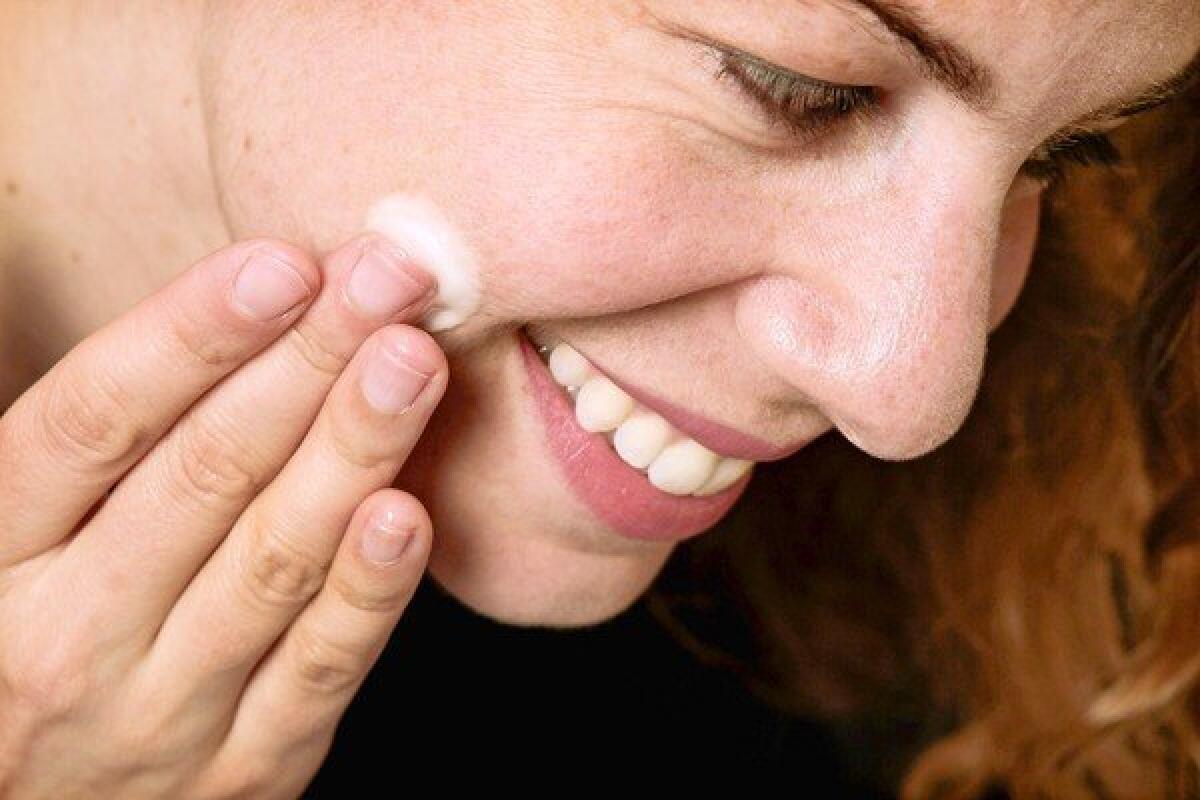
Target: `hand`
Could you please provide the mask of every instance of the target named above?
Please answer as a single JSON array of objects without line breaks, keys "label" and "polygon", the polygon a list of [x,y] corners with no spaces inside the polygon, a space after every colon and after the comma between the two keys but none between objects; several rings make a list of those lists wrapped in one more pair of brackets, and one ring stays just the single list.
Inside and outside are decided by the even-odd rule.
[{"label": "hand", "polygon": [[[431,302],[433,281],[378,237],[359,237],[327,258],[320,269],[300,249],[268,239],[238,243],[210,256],[72,349],[0,417],[0,796],[16,798],[115,797],[296,797],[308,785],[331,745],[335,727],[413,594],[428,557],[432,532],[428,516],[416,499],[390,486],[446,388],[446,357],[427,333],[399,322],[417,319]],[[356,263],[394,276],[349,283]],[[240,305],[234,286],[250,290]]]}]

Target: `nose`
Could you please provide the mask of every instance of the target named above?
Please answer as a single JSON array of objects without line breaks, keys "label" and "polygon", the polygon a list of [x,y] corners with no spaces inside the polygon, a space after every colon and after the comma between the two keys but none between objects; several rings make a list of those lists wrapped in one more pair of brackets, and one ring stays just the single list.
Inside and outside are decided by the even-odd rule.
[{"label": "nose", "polygon": [[806,207],[811,224],[793,228],[777,257],[778,268],[745,284],[736,299],[735,321],[744,344],[818,410],[853,444],[880,459],[903,460],[922,456],[941,445],[961,427],[976,397],[982,375],[989,331],[998,316],[993,287],[1010,287],[1013,276],[997,274],[997,262],[1007,270],[1021,269],[1020,259],[996,258],[1010,172],[1002,175],[995,155],[960,153],[951,159],[912,162],[920,166],[895,171],[878,190],[865,193],[855,202]]}]

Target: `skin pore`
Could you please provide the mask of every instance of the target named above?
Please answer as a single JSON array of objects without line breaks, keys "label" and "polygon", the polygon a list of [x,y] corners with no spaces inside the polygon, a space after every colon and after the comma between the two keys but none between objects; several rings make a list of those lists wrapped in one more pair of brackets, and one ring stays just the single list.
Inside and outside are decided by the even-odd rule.
[{"label": "skin pore", "polygon": [[[440,338],[450,360],[450,389],[397,483],[424,502],[434,523],[431,575],[467,604],[496,619],[519,624],[580,625],[605,619],[628,606],[656,576],[672,546],[617,537],[574,498],[548,454],[528,398],[513,331],[535,320],[612,371],[698,413],[778,444],[804,442],[835,429],[876,458],[918,458],[951,437],[971,407],[985,360],[987,337],[1010,312],[1029,268],[1039,205],[1034,183],[1017,172],[1047,138],[1180,72],[1200,48],[1200,10],[1189,0],[1049,0],[1001,8],[987,0],[907,0],[911,15],[972,56],[988,73],[986,108],[945,87],[907,44],[863,4],[838,0],[634,0],[590,4],[539,2],[406,3],[377,0],[302,4],[130,0],[117,11],[88,4],[16,2],[0,6],[0,50],[13,55],[0,74],[0,98],[24,113],[0,121],[0,361],[16,365],[0,378],[6,404],[73,345],[201,256],[232,240],[266,234],[324,253],[358,232],[370,205],[396,190],[427,196],[470,241],[479,258],[484,287],[482,313]],[[713,44],[724,44],[818,81],[877,88],[879,105],[871,114],[801,134],[771,117],[725,75]]]}]

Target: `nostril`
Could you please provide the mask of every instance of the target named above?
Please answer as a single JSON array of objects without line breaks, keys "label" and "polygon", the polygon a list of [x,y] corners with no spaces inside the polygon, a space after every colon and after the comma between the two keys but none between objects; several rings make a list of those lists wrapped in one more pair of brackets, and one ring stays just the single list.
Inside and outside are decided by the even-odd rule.
[{"label": "nostril", "polygon": [[934,374],[913,371],[906,373],[897,371],[890,377],[891,385],[874,385],[855,395],[846,394],[831,410],[831,420],[847,440],[873,457],[888,461],[905,461],[923,457],[943,445],[961,429],[973,406],[982,377],[982,357],[962,360],[957,366],[934,370]]},{"label": "nostril", "polygon": [[1040,222],[1041,193],[1024,195],[1007,203],[1002,219],[996,252],[992,266],[992,277],[988,317],[988,332],[996,330],[1014,307],[1026,281],[1036,248]]},{"label": "nostril", "polygon": [[835,424],[844,437],[856,447],[875,458],[886,461],[897,462],[912,460],[925,456],[938,448],[952,437],[961,427],[961,421],[951,421],[947,424],[898,426],[876,425],[865,427]]},{"label": "nostril", "polygon": [[977,313],[952,305],[953,297],[931,293],[914,284],[901,286],[892,293],[864,289],[850,302],[787,277],[764,277],[747,286],[737,299],[735,323],[748,350],[805,397],[853,444],[871,455],[886,460],[907,460],[925,455],[945,442],[961,427],[972,406],[982,374],[986,340],[982,309]]}]

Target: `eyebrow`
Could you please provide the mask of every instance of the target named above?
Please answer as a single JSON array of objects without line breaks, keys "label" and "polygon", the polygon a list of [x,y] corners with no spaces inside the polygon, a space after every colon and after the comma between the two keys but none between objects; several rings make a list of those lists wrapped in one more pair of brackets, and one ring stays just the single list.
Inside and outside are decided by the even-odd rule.
[{"label": "eyebrow", "polygon": [[[934,31],[917,10],[897,0],[853,0],[860,6],[871,12],[890,33],[910,46],[928,75],[973,110],[986,113],[993,107],[995,79],[991,71],[961,47]],[[1133,97],[1110,105],[1088,115],[1074,127],[1105,122],[1132,116],[1163,104],[1183,93],[1200,79],[1200,51],[1189,65],[1169,79],[1159,82]]]},{"label": "eyebrow", "polygon": [[1133,98],[1099,110],[1087,118],[1092,121],[1130,117],[1168,102],[1182,94],[1200,82],[1200,50],[1195,58],[1181,71],[1167,80],[1159,82]]},{"label": "eyebrow", "polygon": [[969,107],[982,112],[989,110],[994,102],[993,89],[995,81],[991,71],[960,47],[934,31],[922,18],[917,10],[892,0],[854,0],[857,4],[870,11],[887,30],[910,46],[929,75]]}]

